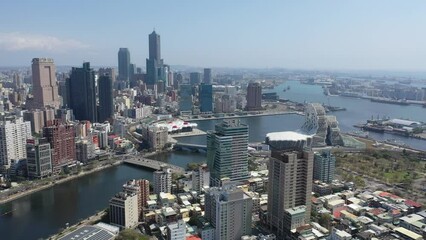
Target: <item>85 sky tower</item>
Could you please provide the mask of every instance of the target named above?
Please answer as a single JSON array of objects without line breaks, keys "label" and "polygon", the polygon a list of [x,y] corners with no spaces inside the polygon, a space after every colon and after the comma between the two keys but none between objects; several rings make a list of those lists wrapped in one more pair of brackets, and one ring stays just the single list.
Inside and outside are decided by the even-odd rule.
[{"label": "85 sky tower", "polygon": [[146,61],[146,65],[147,75],[146,83],[149,88],[153,88],[153,86],[157,84],[159,80],[161,80],[165,81],[165,74],[163,61],[161,58],[160,35],[158,35],[154,30],[149,36],[149,57]]}]

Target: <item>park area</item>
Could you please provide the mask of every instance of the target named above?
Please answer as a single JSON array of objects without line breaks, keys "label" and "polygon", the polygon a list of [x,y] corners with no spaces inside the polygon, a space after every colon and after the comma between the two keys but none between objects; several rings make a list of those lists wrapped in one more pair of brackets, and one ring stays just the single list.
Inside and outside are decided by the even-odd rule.
[{"label": "park area", "polygon": [[368,187],[380,184],[380,185],[396,192],[399,192],[407,197],[416,197],[425,198],[426,177],[426,159],[424,153],[415,153],[403,150],[404,151],[377,150],[369,149],[364,151],[352,153],[337,151],[334,153],[336,157],[336,172],[340,179],[354,182],[358,188]]}]

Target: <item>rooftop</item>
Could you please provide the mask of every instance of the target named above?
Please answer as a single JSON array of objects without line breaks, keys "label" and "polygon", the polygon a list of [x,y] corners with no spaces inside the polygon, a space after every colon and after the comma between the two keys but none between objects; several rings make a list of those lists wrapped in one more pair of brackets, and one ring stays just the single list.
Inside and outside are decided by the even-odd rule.
[{"label": "rooftop", "polygon": [[95,226],[84,226],[82,227],[77,229],[59,239],[60,240],[110,240],[115,238],[115,235],[110,232]]},{"label": "rooftop", "polygon": [[306,207],[304,206],[300,206],[296,207],[287,209],[284,210],[287,212],[291,215],[300,214],[304,214],[306,210]]},{"label": "rooftop", "polygon": [[413,121],[401,119],[390,119],[388,122],[395,124],[401,125],[408,126],[420,125],[420,122]]},{"label": "rooftop", "polygon": [[270,140],[268,141],[295,141],[308,140],[306,139],[313,137],[310,135],[308,135],[292,131],[284,131],[282,132],[275,132],[269,133],[265,136]]}]

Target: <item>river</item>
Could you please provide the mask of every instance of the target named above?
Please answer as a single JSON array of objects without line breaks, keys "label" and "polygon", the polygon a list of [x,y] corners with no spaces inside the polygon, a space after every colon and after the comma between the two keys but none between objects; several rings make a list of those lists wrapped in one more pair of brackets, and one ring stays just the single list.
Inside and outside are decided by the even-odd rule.
[{"label": "river", "polygon": [[[152,180],[152,171],[143,168],[130,166],[123,164],[72,180],[15,200],[11,202],[0,205],[0,239],[10,240],[35,239],[45,238],[56,233],[68,223],[71,225],[99,211],[108,207],[108,201],[113,195],[121,190],[122,186],[127,180],[144,178],[145,179]],[[176,152],[172,153],[167,153],[156,156],[157,160],[163,160],[184,167],[190,162],[201,162],[205,161],[205,154],[195,154],[187,152]]]},{"label": "river", "polygon": [[[146,169],[124,165],[120,165],[52,187],[18,199],[0,206],[0,232],[2,239],[12,240],[45,238],[57,232],[68,223],[73,224],[107,207],[109,199],[120,190],[123,183],[129,179],[138,178],[152,179],[152,172]],[[335,112],[342,131],[352,131],[357,130],[352,126],[376,115],[398,118],[408,118],[419,121],[426,121],[426,109],[419,106],[403,106],[371,102],[367,100],[341,97],[328,97],[323,95],[321,86],[311,85],[305,85],[295,81],[288,81],[274,89],[282,98],[288,99],[299,102],[319,102],[347,108],[347,111]],[[263,142],[267,132],[294,130],[299,129],[303,122],[303,116],[295,115],[276,115],[274,116],[258,116],[247,118],[241,118],[242,122],[249,125],[249,142]],[[205,153],[175,152],[158,155],[153,158],[184,167],[190,162],[205,162]],[[398,139],[416,148],[426,150],[426,141],[395,136],[388,134],[377,134],[371,133],[370,136],[379,139]],[[179,138],[179,141],[190,143],[205,144],[206,136],[195,136],[191,137]],[[213,120],[209,121],[197,121],[201,130],[209,130],[214,129],[214,124],[222,120]],[[288,85],[290,90],[282,92]]]}]

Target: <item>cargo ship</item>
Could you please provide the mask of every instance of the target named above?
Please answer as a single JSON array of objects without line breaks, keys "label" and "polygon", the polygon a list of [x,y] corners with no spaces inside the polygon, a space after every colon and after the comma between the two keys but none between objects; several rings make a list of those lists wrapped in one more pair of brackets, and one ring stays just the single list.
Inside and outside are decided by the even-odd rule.
[{"label": "cargo ship", "polygon": [[383,133],[385,132],[385,128],[381,126],[365,125],[362,129],[366,131],[370,131],[379,133]]}]

